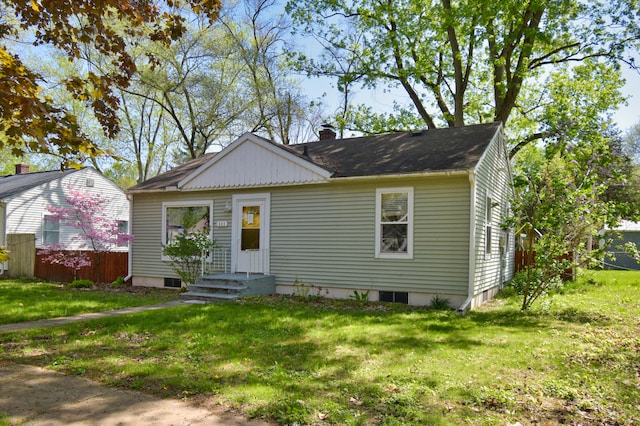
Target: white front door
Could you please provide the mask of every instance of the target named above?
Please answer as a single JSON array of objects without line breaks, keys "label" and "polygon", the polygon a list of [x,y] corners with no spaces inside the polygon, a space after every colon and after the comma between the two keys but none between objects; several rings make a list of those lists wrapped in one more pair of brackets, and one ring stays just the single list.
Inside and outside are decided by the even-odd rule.
[{"label": "white front door", "polygon": [[270,203],[270,194],[259,194],[233,195],[232,241],[232,272],[240,272],[269,274],[269,225]]}]

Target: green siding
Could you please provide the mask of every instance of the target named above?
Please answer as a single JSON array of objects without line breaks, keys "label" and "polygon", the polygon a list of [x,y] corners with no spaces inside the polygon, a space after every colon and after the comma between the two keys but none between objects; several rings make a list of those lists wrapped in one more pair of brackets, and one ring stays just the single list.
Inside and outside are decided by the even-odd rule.
[{"label": "green siding", "polygon": [[[177,277],[170,267],[161,261],[162,202],[200,200],[214,200],[213,222],[228,221],[228,228],[214,228],[214,237],[220,246],[230,247],[231,229],[231,213],[224,210],[225,202],[231,202],[232,194],[259,192],[271,193],[270,254],[270,267],[278,285],[292,285],[298,279],[309,285],[334,288],[421,292],[466,296],[468,287],[469,201],[470,186],[467,175],[456,176],[335,181],[325,184],[238,191],[205,191],[197,192],[133,194],[133,231],[135,238],[132,250],[133,276],[164,277]],[[376,259],[374,255],[376,188],[390,188],[395,187],[414,187],[414,259]]]},{"label": "green siding", "polygon": [[229,226],[222,228],[213,227],[213,237],[220,246],[229,248],[231,236],[231,213],[226,211],[224,207],[226,202],[231,202],[231,194],[222,192],[185,192],[181,193],[160,193],[134,194],[132,205],[133,216],[132,225],[132,232],[134,239],[131,251],[132,261],[132,274],[136,276],[159,277],[169,277],[178,278],[177,274],[166,263],[161,260],[162,250],[162,202],[183,201],[208,201],[213,200],[213,221],[226,221]]},{"label": "green siding", "polygon": [[[503,217],[508,213],[508,205],[512,192],[510,185],[510,168],[505,155],[502,135],[498,134],[488,148],[476,171],[476,190],[475,259],[474,295],[498,286],[503,282],[511,278],[513,271],[513,249],[514,237],[510,235],[509,240],[510,246],[504,259],[500,255],[499,239],[503,231],[500,225]],[[492,251],[490,256],[485,255],[485,219],[487,190],[491,193],[493,201],[498,204],[492,211]]]},{"label": "green siding", "polygon": [[[278,285],[292,285],[297,278],[307,284],[322,287],[456,294],[467,295],[468,280],[469,183],[467,176],[438,178],[430,177],[403,179],[379,179],[368,181],[335,182],[330,184],[274,189],[271,196],[271,272],[276,275]],[[414,187],[414,259],[376,259],[374,249],[376,188],[408,187]]]}]

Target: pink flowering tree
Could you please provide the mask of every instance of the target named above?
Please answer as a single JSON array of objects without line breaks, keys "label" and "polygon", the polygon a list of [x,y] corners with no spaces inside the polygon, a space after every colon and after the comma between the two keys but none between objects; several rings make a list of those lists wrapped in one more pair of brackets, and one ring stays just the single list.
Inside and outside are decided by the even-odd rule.
[{"label": "pink flowering tree", "polygon": [[[78,230],[66,244],[62,243],[47,245],[38,251],[43,256],[43,261],[53,264],[60,264],[73,270],[75,280],[79,269],[93,265],[87,251],[97,252],[96,262],[100,262],[104,253],[110,252],[119,247],[126,246],[133,240],[133,236],[121,228],[121,222],[109,215],[107,208],[109,199],[98,194],[85,192],[69,186],[69,195],[65,198],[69,207],[47,206],[47,210],[51,213],[50,220],[59,222],[60,224]],[[75,247],[74,251],[61,251],[69,248],[69,246]]]},{"label": "pink flowering tree", "polygon": [[69,252],[63,251],[65,247],[63,244],[56,244],[54,245],[48,245],[39,250],[39,254],[44,256],[42,261],[54,264],[59,264],[71,269],[73,272],[74,281],[77,277],[77,274],[80,269],[87,266],[91,266],[92,262],[86,252],[81,251]]}]

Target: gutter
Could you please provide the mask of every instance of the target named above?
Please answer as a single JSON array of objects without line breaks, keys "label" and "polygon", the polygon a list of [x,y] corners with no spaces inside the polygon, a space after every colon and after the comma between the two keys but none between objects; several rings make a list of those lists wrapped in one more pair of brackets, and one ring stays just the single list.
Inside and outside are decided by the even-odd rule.
[{"label": "gutter", "polygon": [[468,284],[468,297],[458,309],[457,314],[464,315],[469,309],[474,297],[474,289],[475,291],[474,281],[476,265],[476,247],[475,249],[476,241],[476,177],[475,172],[469,172],[470,192],[470,213],[469,236],[469,261]]},{"label": "gutter", "polygon": [[467,169],[451,169],[449,170],[430,171],[420,172],[399,173],[391,174],[357,176],[337,177],[332,177],[329,181],[356,181],[368,179],[369,180],[373,179],[378,180],[390,178],[403,178],[424,177],[428,177],[466,175],[473,172],[473,170]]},{"label": "gutter", "polygon": [[[357,176],[339,177],[331,177],[326,180],[310,181],[292,183],[288,182],[273,183],[268,185],[262,184],[256,184],[236,186],[223,186],[194,188],[188,191],[216,191],[223,190],[244,189],[284,187],[318,184],[325,184],[335,182],[344,182],[370,180],[380,180],[390,178],[394,179],[401,178],[452,176],[462,176],[474,172],[468,169],[452,169],[448,170],[413,173],[407,173]],[[175,193],[184,191],[176,185],[171,185],[162,188],[148,189],[128,190],[126,194],[147,193]]]},{"label": "gutter", "polygon": [[179,192],[179,190],[177,186],[173,185],[169,185],[164,187],[151,189],[132,189],[134,190],[129,189],[125,192],[128,194],[143,193],[172,193]]},{"label": "gutter", "polygon": [[[0,237],[0,244],[1,246],[5,246],[7,245],[6,232],[7,225],[6,210],[7,203],[4,199],[0,199],[0,205],[4,205],[4,218],[2,219],[3,227],[3,233]],[[8,262],[0,262],[0,275],[3,275],[6,270],[5,266]]]},{"label": "gutter", "polygon": [[[130,242],[128,249],[128,255],[127,276],[123,280],[125,283],[131,279],[132,277],[132,242]],[[129,203],[129,233],[130,233],[133,222],[132,196],[132,194],[127,194],[126,196]]]}]

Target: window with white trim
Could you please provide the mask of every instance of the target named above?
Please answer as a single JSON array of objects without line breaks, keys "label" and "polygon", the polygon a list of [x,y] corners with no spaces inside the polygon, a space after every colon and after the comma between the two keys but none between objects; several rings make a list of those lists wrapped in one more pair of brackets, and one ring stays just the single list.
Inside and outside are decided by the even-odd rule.
[{"label": "window with white trim", "polygon": [[375,255],[379,258],[392,258],[411,259],[413,255],[413,188],[382,188],[376,190],[376,221],[375,242],[376,246]]},{"label": "window with white trim", "polygon": [[204,201],[200,202],[169,202],[163,203],[163,217],[162,244],[165,245],[173,241],[176,235],[187,233],[201,232],[205,230],[211,230],[212,216],[212,202]]},{"label": "window with white trim", "polygon": [[[128,234],[129,230],[128,231],[129,226],[128,221],[122,220],[118,220],[117,222],[118,232],[122,234]],[[128,246],[128,242],[124,241],[126,242],[121,242],[117,243],[118,247],[126,247]]]},{"label": "window with white trim", "polygon": [[60,240],[60,221],[51,215],[44,215],[43,220],[43,229],[42,238],[43,244],[48,245],[54,245],[59,244]]},{"label": "window with white trim", "polygon": [[492,251],[492,213],[493,203],[491,195],[487,195],[486,199],[485,214],[485,254],[490,255]]}]

